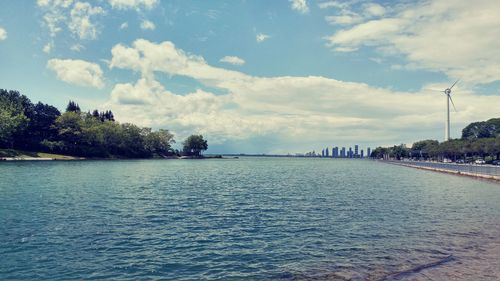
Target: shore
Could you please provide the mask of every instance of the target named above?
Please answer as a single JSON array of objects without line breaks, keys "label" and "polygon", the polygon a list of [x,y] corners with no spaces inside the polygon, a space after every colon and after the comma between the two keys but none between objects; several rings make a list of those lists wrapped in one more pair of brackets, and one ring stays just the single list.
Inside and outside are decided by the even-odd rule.
[{"label": "shore", "polygon": [[[477,172],[462,171],[457,169],[453,169],[453,166],[449,165],[448,168],[445,164],[441,167],[432,167],[421,165],[425,163],[417,162],[410,162],[396,161],[378,160],[384,163],[392,164],[397,165],[414,168],[425,170],[456,175],[460,176],[464,176],[473,178],[487,180],[495,182],[500,184],[500,174],[498,175],[488,174]],[[466,166],[456,166],[459,167],[468,167]]]},{"label": "shore", "polygon": [[[47,153],[41,152],[35,152],[25,151],[10,149],[0,149],[0,161],[44,161],[67,160],[115,160],[138,159],[157,159],[161,160],[178,159],[191,159],[195,160],[210,159],[220,159],[225,158],[220,155],[213,155],[191,156],[179,156],[175,155],[171,156],[157,156],[150,158],[133,158],[111,157],[104,158],[96,157],[80,157],[68,155]],[[238,158],[236,157],[228,157],[231,158]]]},{"label": "shore", "polygon": [[26,151],[11,149],[0,149],[0,161],[40,161],[63,160],[82,160],[86,158],[67,155],[38,152]]}]

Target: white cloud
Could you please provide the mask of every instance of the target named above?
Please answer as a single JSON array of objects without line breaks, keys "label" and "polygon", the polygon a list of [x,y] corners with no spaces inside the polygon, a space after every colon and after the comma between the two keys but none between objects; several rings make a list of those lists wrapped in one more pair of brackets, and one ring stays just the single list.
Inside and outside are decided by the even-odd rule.
[{"label": "white cloud", "polygon": [[152,22],[148,20],[143,20],[141,23],[141,29],[146,30],[154,30],[155,28],[155,24]]},{"label": "white cloud", "polygon": [[44,46],[42,50],[43,50],[44,53],[49,54],[53,48],[54,46],[53,42],[50,42],[48,43]]},{"label": "white cloud", "polygon": [[256,35],[256,41],[259,42],[259,43],[264,41],[272,37],[270,35],[262,34],[264,33],[260,33]]},{"label": "white cloud", "polygon": [[297,11],[303,14],[307,13],[309,12],[309,8],[307,2],[307,0],[289,0],[289,3],[290,1],[292,5],[292,9]]},{"label": "white cloud", "polygon": [[61,26],[65,23],[67,19],[67,15],[69,7],[73,4],[73,0],[38,0],[37,5],[44,11],[43,15],[43,19],[44,25],[48,28],[50,37],[56,37],[57,33],[63,31]]},{"label": "white cloud", "polygon": [[79,44],[75,44],[71,46],[70,49],[71,50],[76,52],[80,52],[82,50],[86,48],[83,45]]},{"label": "white cloud", "polygon": [[37,5],[41,7],[46,6],[49,4],[50,0],[37,0]]},{"label": "white cloud", "polygon": [[382,16],[385,14],[386,10],[383,6],[380,5],[375,3],[368,3],[364,5],[364,11],[367,16]]},{"label": "white cloud", "polygon": [[362,17],[356,14],[350,14],[348,15],[330,16],[326,16],[325,19],[329,24],[336,25],[350,25],[361,22],[363,19]]},{"label": "white cloud", "polygon": [[47,67],[55,72],[58,78],[59,79],[65,82],[81,86],[100,88],[104,88],[103,76],[103,72],[98,64],[88,62],[83,60],[61,59],[52,59],[47,62]]},{"label": "white cloud", "polygon": [[404,20],[396,18],[385,18],[387,19],[372,20],[355,26],[347,30],[341,30],[328,38],[329,44],[333,46],[350,47],[357,47],[362,44],[367,45],[374,41],[378,41],[391,34],[398,32],[401,25],[405,24]]},{"label": "white cloud", "polygon": [[37,5],[40,7],[59,7],[68,8],[73,2],[73,0],[37,0]]},{"label": "white cloud", "polygon": [[[316,76],[302,77],[256,77],[239,72],[211,66],[201,57],[181,51],[171,42],[154,43],[141,39],[135,41],[131,47],[119,44],[112,48],[111,67],[141,72],[141,77],[136,83],[124,83],[115,85],[107,106],[120,116],[121,121],[139,123],[144,126],[167,127],[173,130],[180,139],[193,132],[198,132],[208,136],[211,143],[265,137],[280,138],[279,146],[283,148],[289,145],[310,147],[311,143],[344,143],[367,138],[373,144],[409,142],[422,138],[422,134],[430,138],[442,138],[445,99],[433,92],[400,92],[370,86],[366,84],[341,81],[329,78]],[[491,111],[482,110],[494,104],[500,104],[500,96],[478,96],[457,84],[454,99],[459,112],[452,115],[453,125],[459,128],[472,121],[491,118]],[[155,79],[155,73],[192,78],[206,85],[224,90],[227,94],[219,95],[199,90],[186,95],[180,95],[169,91]],[[445,88],[448,83],[437,85],[425,85],[424,88]],[[265,151],[272,148],[260,147]],[[430,104],[430,100],[439,100]]]},{"label": "white cloud", "polygon": [[93,7],[88,3],[84,2],[76,2],[72,9],[70,13],[71,19],[68,25],[69,30],[74,34],[75,34],[81,39],[88,39],[92,40],[96,39],[98,31],[95,24],[89,19],[93,16],[100,15],[104,14],[104,10],[99,6]]},{"label": "white cloud", "polygon": [[154,8],[159,2],[158,0],[109,0],[109,2],[112,7],[113,8],[125,10],[126,9],[142,9],[140,8],[150,9]]},{"label": "white cloud", "polygon": [[129,69],[140,72],[143,76],[151,80],[155,72],[161,72],[192,77],[207,83],[213,83],[220,80],[224,77],[228,77],[241,78],[241,73],[220,68],[216,68],[208,65],[202,57],[186,53],[182,50],[176,48],[172,42],[166,41],[158,44],[142,39],[138,39],[133,43],[133,47],[129,47],[119,44],[114,46],[111,51],[112,55],[112,59],[110,65],[111,68],[118,68]]},{"label": "white cloud", "polygon": [[318,4],[318,5],[320,9],[337,8],[345,8],[350,5],[349,2],[343,1],[345,2],[337,1],[326,1]]},{"label": "white cloud", "polygon": [[235,65],[241,65],[245,64],[245,60],[242,59],[236,56],[226,56],[222,58],[221,57],[220,62],[223,62]]},{"label": "white cloud", "polygon": [[346,1],[342,2],[335,1],[325,2],[319,4],[319,7],[323,9],[335,7],[334,15],[326,16],[325,19],[329,24],[334,25],[351,25],[356,24],[367,21],[374,18],[383,16],[386,12],[386,9],[382,6],[378,4],[374,3],[367,3],[356,5],[356,1]]},{"label": "white cloud", "polygon": [[[399,6],[389,13],[380,11],[375,13],[385,17],[375,20],[368,20],[348,28],[336,32],[327,38],[329,45],[336,50],[350,49],[355,50],[362,46],[374,47],[381,54],[387,56],[397,55],[406,58],[411,67],[442,72],[451,77],[459,77],[470,83],[488,83],[500,80],[500,54],[495,46],[500,46],[500,2],[495,1],[481,0],[476,1],[472,4],[467,0],[456,1],[428,1]],[[372,6],[371,12],[372,16],[374,11]]]},{"label": "white cloud", "polygon": [[120,28],[121,30],[129,28],[128,27],[128,22],[123,22],[120,26]]},{"label": "white cloud", "polygon": [[[37,0],[37,6],[42,10],[42,23],[43,27],[47,28],[50,38],[49,42],[45,44],[42,50],[46,53],[50,53],[55,46],[56,38],[59,33],[68,30],[73,36],[74,40],[96,40],[99,33],[99,26],[100,26],[95,18],[106,13],[102,7],[98,6],[93,6],[87,2],[83,2],[70,0]],[[72,42],[72,46],[70,49],[74,51],[76,46],[81,46],[80,42]]]},{"label": "white cloud", "polygon": [[5,40],[7,37],[7,33],[5,29],[1,27],[0,28],[0,41]]}]

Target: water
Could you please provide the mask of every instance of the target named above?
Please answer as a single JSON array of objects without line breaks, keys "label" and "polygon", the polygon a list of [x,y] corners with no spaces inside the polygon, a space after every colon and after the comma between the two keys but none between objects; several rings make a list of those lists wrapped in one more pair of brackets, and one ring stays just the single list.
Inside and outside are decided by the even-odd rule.
[{"label": "water", "polygon": [[500,185],[472,179],[368,161],[350,160],[271,158],[243,158],[222,160],[179,160],[40,162],[0,163],[0,279],[91,279],[252,280],[367,280],[419,278],[416,267],[452,257],[449,261],[431,267],[425,272],[443,277],[452,272],[478,280],[496,280],[499,276],[494,267],[500,252]]}]

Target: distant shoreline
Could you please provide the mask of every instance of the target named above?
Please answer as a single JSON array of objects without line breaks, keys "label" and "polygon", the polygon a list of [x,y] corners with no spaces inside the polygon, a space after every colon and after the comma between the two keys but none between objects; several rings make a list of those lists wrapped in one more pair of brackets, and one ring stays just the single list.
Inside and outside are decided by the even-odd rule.
[{"label": "distant shoreline", "polygon": [[39,157],[0,157],[0,161],[78,161],[89,160],[87,161],[96,160],[111,160],[109,161],[116,160],[194,160],[217,159],[233,159],[238,157],[207,156],[201,157],[188,157],[184,156],[178,157],[153,158],[90,158],[80,157],[66,156],[66,158],[61,158]]},{"label": "distant shoreline", "polygon": [[0,149],[0,161],[71,161],[94,160],[172,160],[183,159],[181,160],[189,159],[193,160],[214,159],[222,159],[235,158],[233,157],[223,157],[222,155],[218,155],[184,156],[179,156],[175,155],[167,156],[159,156],[147,158],[140,158],[118,157],[113,156],[109,157],[83,157],[60,154],[56,154],[40,152],[26,151],[17,150],[11,149]]}]

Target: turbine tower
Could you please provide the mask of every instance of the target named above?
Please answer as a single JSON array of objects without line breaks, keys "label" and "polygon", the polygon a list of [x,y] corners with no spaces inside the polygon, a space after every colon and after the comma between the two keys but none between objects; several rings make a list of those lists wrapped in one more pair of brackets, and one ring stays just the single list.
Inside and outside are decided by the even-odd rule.
[{"label": "turbine tower", "polygon": [[459,80],[455,80],[457,81],[450,87],[440,92],[443,92],[446,96],[447,117],[445,128],[445,141],[448,141],[450,138],[450,102],[451,102],[455,111],[456,111],[456,108],[451,97],[451,92],[452,88],[456,85]]}]

